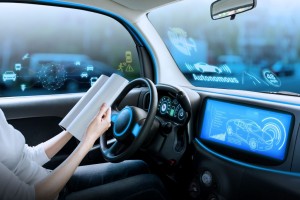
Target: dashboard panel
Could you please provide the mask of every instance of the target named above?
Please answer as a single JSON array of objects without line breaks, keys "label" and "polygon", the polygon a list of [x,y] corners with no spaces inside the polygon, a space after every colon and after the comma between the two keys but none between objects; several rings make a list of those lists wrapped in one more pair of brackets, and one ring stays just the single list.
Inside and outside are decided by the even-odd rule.
[{"label": "dashboard panel", "polygon": [[[298,186],[300,183],[300,136],[300,104],[274,100],[275,95],[264,95],[268,98],[262,99],[257,92],[247,96],[233,95],[204,91],[197,91],[199,98],[198,109],[192,111],[192,119],[188,125],[194,136],[194,143],[195,151],[193,154],[190,185],[195,192],[189,192],[192,197],[198,199],[209,199],[209,197],[215,197],[220,199],[299,199],[300,194]],[[273,192],[266,192],[265,190]]]},{"label": "dashboard panel", "polygon": [[[261,167],[267,170],[276,170],[290,172],[294,163],[300,159],[295,159],[294,154],[294,149],[300,145],[296,143],[298,134],[300,115],[300,109],[299,105],[270,101],[257,98],[253,98],[215,93],[209,93],[198,91],[201,98],[201,102],[195,115],[197,119],[193,119],[198,123],[194,127],[194,139],[197,148],[205,148],[214,155],[230,162],[238,163],[244,166]],[[299,165],[297,171],[300,171]],[[218,131],[219,128],[223,131]]]}]

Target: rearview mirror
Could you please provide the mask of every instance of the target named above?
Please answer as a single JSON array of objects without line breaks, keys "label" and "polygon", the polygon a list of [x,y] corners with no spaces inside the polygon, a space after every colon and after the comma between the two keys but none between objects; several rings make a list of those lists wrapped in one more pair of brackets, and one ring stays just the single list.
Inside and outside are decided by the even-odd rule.
[{"label": "rearview mirror", "polygon": [[256,0],[220,0],[213,2],[211,5],[211,16],[213,20],[214,20],[231,16],[231,19],[234,19],[236,14],[237,14],[253,9],[256,5]]}]

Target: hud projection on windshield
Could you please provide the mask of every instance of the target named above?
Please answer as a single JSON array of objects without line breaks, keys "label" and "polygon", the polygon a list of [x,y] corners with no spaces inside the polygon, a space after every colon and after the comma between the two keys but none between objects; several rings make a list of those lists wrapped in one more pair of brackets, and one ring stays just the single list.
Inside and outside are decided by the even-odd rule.
[{"label": "hud projection on windshield", "polygon": [[292,115],[285,113],[268,110],[239,104],[235,104],[211,99],[207,99],[204,114],[200,137],[203,140],[221,144],[221,145],[249,152],[255,154],[281,161],[284,160],[287,147],[291,123],[292,119]]}]

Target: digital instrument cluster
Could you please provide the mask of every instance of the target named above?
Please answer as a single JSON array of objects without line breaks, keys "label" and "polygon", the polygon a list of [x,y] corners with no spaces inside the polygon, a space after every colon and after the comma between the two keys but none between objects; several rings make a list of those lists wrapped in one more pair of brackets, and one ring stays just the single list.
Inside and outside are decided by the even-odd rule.
[{"label": "digital instrument cluster", "polygon": [[165,118],[169,119],[175,122],[182,123],[183,123],[186,118],[186,113],[176,98],[168,96],[164,95],[166,96],[161,96],[160,100],[159,98],[158,111],[158,115]]}]

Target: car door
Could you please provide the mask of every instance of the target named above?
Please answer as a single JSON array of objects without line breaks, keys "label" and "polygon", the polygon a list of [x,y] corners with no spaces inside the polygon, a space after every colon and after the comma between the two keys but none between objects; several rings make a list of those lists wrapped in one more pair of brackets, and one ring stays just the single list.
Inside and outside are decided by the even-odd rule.
[{"label": "car door", "polygon": [[[9,123],[22,132],[28,144],[32,146],[47,140],[62,131],[58,124],[75,104],[102,74],[109,76],[114,72],[130,80],[143,76],[152,78],[152,71],[145,72],[140,61],[147,59],[147,53],[140,53],[145,51],[142,44],[135,41],[138,36],[133,32],[129,33],[130,26],[120,18],[116,16],[112,17],[110,13],[91,8],[87,8],[80,5],[72,5],[61,3],[42,3],[32,2],[28,3],[2,2],[0,6],[0,19],[2,26],[0,37],[0,72],[2,76],[0,83],[0,107],[3,111]],[[74,137],[45,167],[53,169],[67,157],[79,142]],[[104,161],[96,145],[81,164],[99,163]],[[16,74],[15,78],[8,77],[7,74],[12,73]],[[139,54],[146,57],[142,58]]]}]

